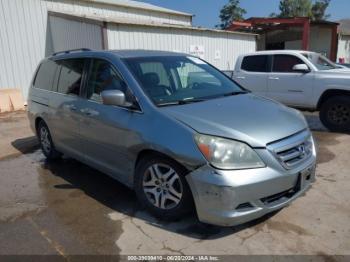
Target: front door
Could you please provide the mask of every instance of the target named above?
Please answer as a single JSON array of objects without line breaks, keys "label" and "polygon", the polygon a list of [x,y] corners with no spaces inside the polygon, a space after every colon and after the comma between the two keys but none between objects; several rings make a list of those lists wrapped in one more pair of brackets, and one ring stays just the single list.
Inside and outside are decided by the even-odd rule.
[{"label": "front door", "polygon": [[308,73],[301,72],[297,72],[293,70],[294,65],[301,64],[305,64],[302,60],[295,56],[291,55],[273,55],[273,62],[272,71],[268,77],[268,97],[290,106],[302,107],[309,105],[308,98],[312,97],[314,77],[314,75],[312,72]]},{"label": "front door", "polygon": [[80,131],[83,148],[86,160],[103,171],[114,176],[123,182],[129,183],[127,174],[129,174],[133,168],[131,158],[132,157],[127,150],[133,142],[133,134],[129,129],[130,120],[135,117],[136,114],[126,108],[109,105],[103,105],[101,97],[101,92],[105,90],[110,90],[117,89],[123,91],[129,101],[131,94],[129,90],[121,76],[112,64],[105,60],[99,59],[92,59],[86,85],[86,90],[84,106],[81,108],[82,118]]}]

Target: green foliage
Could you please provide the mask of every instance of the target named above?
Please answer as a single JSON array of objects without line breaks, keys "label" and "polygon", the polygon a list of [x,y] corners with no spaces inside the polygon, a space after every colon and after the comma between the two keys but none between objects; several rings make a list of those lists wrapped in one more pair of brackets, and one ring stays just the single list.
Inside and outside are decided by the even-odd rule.
[{"label": "green foliage", "polygon": [[274,17],[286,18],[297,17],[308,17],[314,20],[324,20],[330,17],[326,12],[331,0],[316,0],[314,4],[312,0],[281,0],[279,6],[280,13],[278,14],[273,13],[269,16]]},{"label": "green foliage", "polygon": [[330,3],[330,0],[319,0],[315,2],[312,8],[312,15],[313,15],[312,19],[315,20],[326,20],[331,16],[328,14],[326,14],[326,10],[328,7]]},{"label": "green foliage", "polygon": [[217,27],[223,29],[228,28],[226,27],[230,26],[233,21],[240,21],[244,20],[244,15],[246,14],[246,10],[240,7],[240,0],[229,0],[229,2],[221,9],[219,17],[221,22],[220,24],[215,27]]},{"label": "green foliage", "polygon": [[280,3],[279,7],[280,11],[279,17],[287,18],[292,17],[311,17],[312,15],[311,8],[312,10],[312,4],[310,0],[281,0]]}]

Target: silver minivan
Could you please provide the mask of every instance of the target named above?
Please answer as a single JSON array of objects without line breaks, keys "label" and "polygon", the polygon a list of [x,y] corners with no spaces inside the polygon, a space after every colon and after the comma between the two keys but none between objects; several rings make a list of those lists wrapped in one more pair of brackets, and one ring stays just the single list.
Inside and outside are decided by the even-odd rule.
[{"label": "silver minivan", "polygon": [[163,219],[179,219],[194,208],[200,221],[223,226],[237,225],[257,218],[287,205],[307,190],[315,179],[316,152],[313,137],[302,114],[276,102],[250,93],[220,71],[199,58],[185,54],[167,52],[135,50],[111,51],[95,51],[83,49],[57,53],[41,62],[33,78],[28,99],[28,113],[32,128],[38,136],[44,155],[49,159],[59,158],[63,154],[92,166],[134,189],[139,200],[154,215]]}]

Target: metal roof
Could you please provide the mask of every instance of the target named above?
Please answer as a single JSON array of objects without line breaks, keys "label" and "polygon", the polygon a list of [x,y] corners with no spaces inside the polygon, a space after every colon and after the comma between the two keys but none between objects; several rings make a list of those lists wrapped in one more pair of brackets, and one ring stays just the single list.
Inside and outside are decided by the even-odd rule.
[{"label": "metal roof", "polygon": [[65,13],[53,11],[49,11],[50,15],[62,17],[68,19],[76,19],[80,20],[80,19],[88,21],[95,23],[103,23],[103,22],[127,25],[134,26],[157,27],[162,28],[170,28],[186,30],[203,31],[210,32],[223,33],[240,35],[244,35],[257,36],[258,34],[242,32],[214,29],[199,27],[172,24],[156,23],[150,23],[146,21],[137,21],[129,19],[120,18],[106,17],[96,14],[83,15],[79,13],[71,12],[65,12]]},{"label": "metal roof", "polygon": [[152,11],[164,13],[179,15],[184,16],[194,16],[191,14],[174,10],[153,5],[151,4],[139,1],[123,0],[84,0],[82,1],[97,3],[112,5],[125,7],[139,9]]}]

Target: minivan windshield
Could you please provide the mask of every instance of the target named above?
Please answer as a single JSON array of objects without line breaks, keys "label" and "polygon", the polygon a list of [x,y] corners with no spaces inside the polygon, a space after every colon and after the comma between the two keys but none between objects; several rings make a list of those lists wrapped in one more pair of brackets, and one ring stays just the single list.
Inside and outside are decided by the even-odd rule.
[{"label": "minivan windshield", "polygon": [[315,65],[318,70],[329,70],[338,68],[340,68],[324,56],[320,54],[316,53],[303,53],[303,54],[309,61]]},{"label": "minivan windshield", "polygon": [[182,104],[202,101],[219,97],[224,96],[241,94],[246,92],[221,72],[199,58],[188,56],[159,56],[155,57],[147,57],[129,58],[124,60],[131,71],[146,93],[157,106],[164,106],[176,104]]}]

